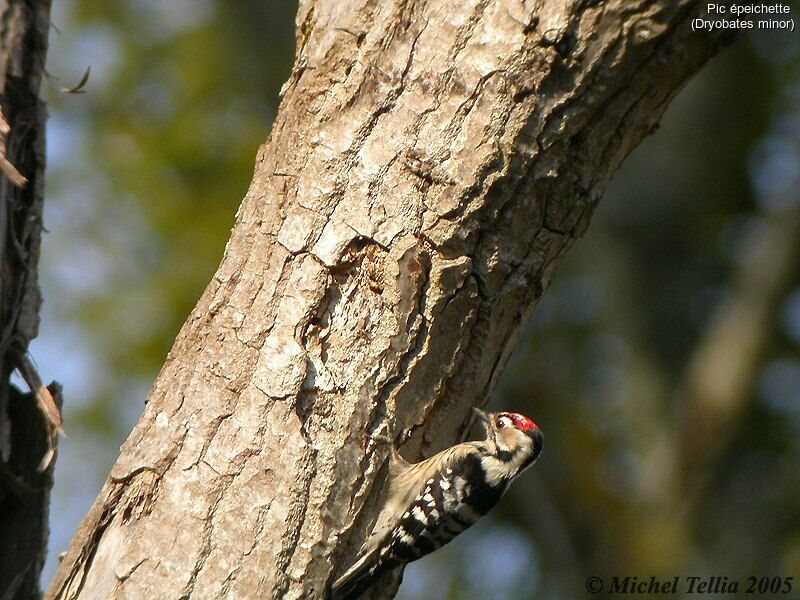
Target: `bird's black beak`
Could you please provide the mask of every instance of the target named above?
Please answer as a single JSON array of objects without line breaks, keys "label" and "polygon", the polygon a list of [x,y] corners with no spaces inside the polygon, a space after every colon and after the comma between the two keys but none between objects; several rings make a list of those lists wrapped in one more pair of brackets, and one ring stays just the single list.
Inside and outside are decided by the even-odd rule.
[{"label": "bird's black beak", "polygon": [[495,445],[495,430],[491,419],[488,413],[476,407],[473,407],[472,411],[483,423],[484,427],[486,431],[487,439],[491,441]]},{"label": "bird's black beak", "polygon": [[491,420],[488,414],[484,411],[476,407],[473,407],[472,410],[474,414],[488,425],[491,426]]}]

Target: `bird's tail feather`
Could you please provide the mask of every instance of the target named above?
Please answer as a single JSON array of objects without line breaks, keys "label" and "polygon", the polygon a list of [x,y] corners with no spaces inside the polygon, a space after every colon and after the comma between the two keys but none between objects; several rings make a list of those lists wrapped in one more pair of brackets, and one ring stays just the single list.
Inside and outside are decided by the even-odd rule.
[{"label": "bird's tail feather", "polygon": [[380,552],[374,551],[364,555],[343,575],[334,583],[332,589],[331,600],[355,600],[361,596],[380,576],[385,569],[379,569],[382,562]]}]

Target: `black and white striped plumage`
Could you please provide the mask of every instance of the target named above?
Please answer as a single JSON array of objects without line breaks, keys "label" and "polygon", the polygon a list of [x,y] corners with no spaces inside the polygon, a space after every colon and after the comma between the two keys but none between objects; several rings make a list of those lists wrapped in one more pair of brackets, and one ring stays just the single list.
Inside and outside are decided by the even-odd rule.
[{"label": "black and white striped plumage", "polygon": [[474,409],[485,425],[486,440],[459,444],[417,464],[408,464],[393,450],[390,456],[389,488],[386,502],[370,538],[365,545],[358,561],[333,584],[332,600],[355,600],[384,573],[435,551],[472,525],[496,505],[514,479],[535,461],[542,449],[543,435],[533,421],[517,413],[487,413]]}]

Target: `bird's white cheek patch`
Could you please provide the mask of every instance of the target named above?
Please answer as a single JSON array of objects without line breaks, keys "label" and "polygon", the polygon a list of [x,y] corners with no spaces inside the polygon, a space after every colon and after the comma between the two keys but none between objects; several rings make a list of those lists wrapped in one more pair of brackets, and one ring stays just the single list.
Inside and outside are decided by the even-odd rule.
[{"label": "bird's white cheek patch", "polygon": [[495,459],[490,459],[485,462],[484,466],[486,474],[486,480],[489,485],[494,486],[498,484],[501,480],[509,475],[509,465],[501,462]]}]

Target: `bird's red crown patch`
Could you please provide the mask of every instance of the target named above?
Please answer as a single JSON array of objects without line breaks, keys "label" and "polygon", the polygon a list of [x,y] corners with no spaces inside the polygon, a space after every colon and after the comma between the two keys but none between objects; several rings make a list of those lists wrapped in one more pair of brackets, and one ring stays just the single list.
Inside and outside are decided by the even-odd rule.
[{"label": "bird's red crown patch", "polygon": [[538,427],[532,420],[525,416],[521,414],[517,413],[510,413],[509,415],[514,423],[515,427],[521,431],[527,431],[533,429],[538,429]]}]

